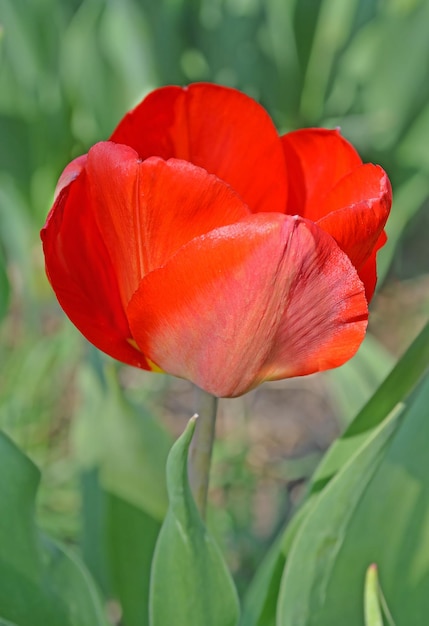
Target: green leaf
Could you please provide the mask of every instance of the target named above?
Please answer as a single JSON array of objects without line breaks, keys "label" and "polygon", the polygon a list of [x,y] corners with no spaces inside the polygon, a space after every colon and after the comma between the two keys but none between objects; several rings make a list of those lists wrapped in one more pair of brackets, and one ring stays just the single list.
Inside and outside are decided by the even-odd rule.
[{"label": "green leaf", "polygon": [[288,555],[296,535],[301,525],[311,511],[315,501],[310,499],[297,511],[281,536],[274,543],[255,575],[244,598],[243,613],[239,626],[275,626],[277,603],[281,580]]},{"label": "green leaf", "polygon": [[379,597],[379,588],[377,568],[375,564],[371,564],[367,570],[365,581],[364,604],[365,626],[383,626],[383,620]]},{"label": "green leaf", "polygon": [[[5,257],[0,246],[0,320],[4,317],[7,311],[9,303],[10,295],[10,286],[6,270],[6,264]],[[1,241],[0,244],[1,247]]]},{"label": "green leaf", "polygon": [[[312,120],[318,120],[323,112],[325,99],[333,64],[338,53],[347,42],[351,32],[359,0],[349,0],[345,3],[341,0],[324,0],[320,5],[318,15],[317,25],[311,45],[306,48],[312,52],[306,70],[301,102],[302,113],[305,119]],[[304,19],[307,29],[309,23],[306,11]],[[313,2],[307,3],[313,6],[317,3]],[[301,7],[301,3],[297,3],[297,7]]]},{"label": "green leaf", "polygon": [[151,565],[157,539],[161,526],[160,522],[150,517],[147,513],[112,494],[107,494],[108,502],[106,520],[108,545],[107,549],[112,588],[113,593],[117,596],[121,604],[123,615],[123,620],[126,626],[148,626],[149,622],[148,606],[149,602],[149,589]]},{"label": "green leaf", "polygon": [[369,332],[356,355],[342,367],[326,372],[325,377],[336,401],[340,422],[344,427],[349,425],[352,420],[358,413],[373,394],[381,383],[392,369],[394,364],[394,359],[380,343]]},{"label": "green leaf", "polygon": [[34,520],[34,500],[39,481],[39,471],[4,434],[0,433],[0,500],[2,508],[0,518],[0,616],[6,624],[12,622],[19,626],[33,626],[39,623],[48,626],[107,626],[97,591],[86,570],[72,551],[64,548],[43,535],[37,529]]},{"label": "green leaf", "polygon": [[[428,58],[429,51],[429,41],[427,37],[426,23],[429,18],[429,4],[422,0],[409,4],[408,11],[398,10],[392,11],[390,16],[383,20],[382,26],[374,21],[372,25],[376,40],[373,59],[377,57],[377,63],[369,63],[366,83],[363,96],[365,102],[369,109],[378,114],[381,127],[385,123],[390,130],[389,143],[394,145],[400,134],[414,119],[417,104],[428,98],[428,86],[425,80],[427,68],[426,63],[421,61]],[[408,71],[411,66],[414,71]]]},{"label": "green leaf", "polygon": [[[420,334],[371,399],[360,412],[355,420],[340,439],[335,442],[322,461],[311,481],[309,493],[309,497],[284,531],[282,538],[275,543],[254,578],[245,597],[243,611],[242,626],[270,626],[275,624],[276,604],[281,577],[294,539],[302,523],[311,513],[317,502],[318,495],[322,489],[371,435],[375,429],[395,406],[416,384],[427,367],[429,360],[429,324]],[[366,353],[362,361],[366,362],[368,356]],[[367,351],[371,354],[371,345]]]},{"label": "green leaf", "polygon": [[319,492],[338,470],[342,467],[367,439],[374,430],[402,399],[408,395],[421,378],[428,367],[429,361],[429,322],[420,333],[388,376],[341,437],[331,447],[323,459],[311,480],[310,490],[313,494]]},{"label": "green leaf", "polygon": [[273,545],[259,567],[244,597],[242,618],[239,626],[275,626],[275,618],[277,599],[281,577],[284,569],[285,561],[285,557],[281,550],[281,536]]},{"label": "green leaf", "polygon": [[111,579],[107,551],[107,527],[108,495],[100,486],[97,467],[82,472],[81,477],[82,519],[81,548],[84,561],[103,593],[105,597],[111,597]]},{"label": "green leaf", "polygon": [[234,585],[218,548],[202,521],[192,496],[188,481],[187,462],[188,452],[195,426],[195,419],[191,419],[185,431],[172,448],[167,463],[167,482],[169,498],[169,508],[157,542],[152,568],[149,609],[151,626],[164,626],[169,623],[178,626],[236,626],[239,618],[239,603]]},{"label": "green leaf", "polygon": [[165,464],[171,444],[170,437],[160,424],[143,408],[139,410],[129,403],[123,395],[115,378],[113,369],[108,370],[107,389],[103,388],[93,369],[87,366],[80,371],[80,384],[84,400],[84,404],[74,423],[74,439],[82,465],[87,469],[98,467],[102,486],[109,492],[114,494],[146,512],[150,517],[162,521],[168,505],[165,477]]},{"label": "green leaf", "polygon": [[116,598],[121,605],[122,619],[126,626],[148,626],[149,585],[151,564],[157,538],[161,524],[139,508],[104,490],[99,483],[97,470],[83,473],[83,551],[86,563],[108,597]]},{"label": "green leaf", "polygon": [[418,172],[407,178],[406,182],[396,188],[394,193],[392,209],[386,227],[386,231],[388,238],[388,243],[379,252],[377,263],[377,267],[379,279],[379,284],[383,281],[395,257],[394,256],[403,233],[407,225],[421,208],[429,193],[429,180],[426,172]]},{"label": "green leaf", "polygon": [[[401,164],[409,168],[420,170],[421,169],[427,174],[429,170],[429,156],[426,147],[426,141],[429,134],[429,106],[424,106],[420,114],[414,120],[407,133],[399,145],[397,150],[398,158]],[[406,206],[403,210],[407,211]]]},{"label": "green leaf", "polygon": [[[317,501],[317,495],[329,481],[359,449],[382,421],[418,382],[429,363],[429,323],[416,339],[374,395],[360,412],[341,438],[334,443],[315,472],[310,484],[309,497],[287,527],[282,538],[273,547],[258,571],[246,595],[244,603],[242,626],[271,626],[275,621],[277,592],[280,586],[280,581],[293,540],[302,523],[310,514]],[[365,354],[363,359],[365,363],[368,355]]]},{"label": "green leaf", "polygon": [[395,626],[395,624],[383,594],[379,581],[377,564],[373,563],[368,567],[365,578],[364,599],[364,606],[365,626],[384,626],[383,614],[385,616],[389,626]]},{"label": "green leaf", "polygon": [[429,485],[427,459],[427,442],[429,438],[429,376],[426,376],[402,407],[401,416],[397,410],[365,441],[362,447],[316,498],[315,507],[302,526],[291,550],[284,575],[279,603],[278,626],[330,626],[334,623],[361,626],[364,621],[362,598],[365,573],[370,563],[376,563],[382,575],[382,585],[387,605],[381,604],[389,624],[393,622],[386,607],[390,607],[396,623],[418,626],[426,622],[429,611],[429,598],[427,592],[429,581]]},{"label": "green leaf", "polygon": [[[355,454],[344,468],[323,490],[310,514],[306,518],[300,528],[291,550],[282,580],[278,603],[277,626],[305,626],[316,625],[321,626],[327,622],[318,621],[325,599],[331,571],[340,552],[355,510],[358,506],[383,457],[386,446],[400,423],[397,411],[385,421]],[[348,595],[342,585],[341,590],[331,596],[331,604],[340,603],[339,596],[346,595],[343,604],[347,602]],[[345,619],[339,622],[350,624]]]}]

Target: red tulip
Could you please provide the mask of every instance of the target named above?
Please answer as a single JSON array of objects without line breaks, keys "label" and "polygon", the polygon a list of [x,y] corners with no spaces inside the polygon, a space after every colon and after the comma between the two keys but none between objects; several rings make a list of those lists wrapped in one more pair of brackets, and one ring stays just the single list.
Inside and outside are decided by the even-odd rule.
[{"label": "red tulip", "polygon": [[121,121],[108,142],[99,143],[67,166],[59,181],[54,204],[42,233],[48,277],[65,312],[88,340],[113,357],[125,363],[186,378],[216,396],[238,396],[264,381],[308,374],[341,365],[355,353],[365,335],[369,304],[376,282],[376,253],[386,240],[383,229],[391,206],[391,189],[386,173],[378,166],[363,163],[354,148],[335,130],[304,129],[279,137],[266,111],[250,98],[232,89],[208,84],[195,84],[187,88],[167,87],[154,91]]}]

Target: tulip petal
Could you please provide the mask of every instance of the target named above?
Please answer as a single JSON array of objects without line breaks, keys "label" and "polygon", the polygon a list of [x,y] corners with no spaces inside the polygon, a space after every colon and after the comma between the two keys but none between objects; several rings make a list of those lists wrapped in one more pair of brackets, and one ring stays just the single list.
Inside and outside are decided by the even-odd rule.
[{"label": "tulip petal", "polygon": [[303,375],[340,365],[353,355],[363,339],[367,322],[367,307],[363,286],[351,262],[329,235],[307,220],[278,214],[258,214],[195,239],[179,250],[165,266],[146,275],[130,303],[127,312],[133,336],[142,351],[165,371],[191,380],[207,391],[218,396],[238,396],[265,380]]},{"label": "tulip petal", "polygon": [[287,166],[288,178],[288,198],[287,213],[292,215],[297,214],[314,221],[321,219],[324,215],[321,209],[327,195],[338,182],[362,163],[358,154],[351,144],[343,138],[338,130],[316,129],[304,129],[291,132],[281,137]]},{"label": "tulip petal", "polygon": [[249,210],[229,186],[204,170],[184,161],[173,159],[165,161],[158,157],[153,157],[141,162],[135,151],[127,146],[104,142],[96,145],[89,152],[86,168],[93,209],[101,236],[110,253],[118,278],[122,300],[125,307],[145,274],[162,265],[182,246],[195,237],[221,226],[233,223],[249,214]]},{"label": "tulip petal", "polygon": [[60,304],[72,322],[88,340],[100,349],[119,361],[146,369],[151,369],[142,353],[132,345],[132,338],[121,300],[115,271],[108,251],[98,229],[92,209],[93,200],[90,196],[84,168],[85,159],[80,158],[75,168],[70,163],[57,191],[57,198],[41,234],[45,256],[46,272]]},{"label": "tulip petal", "polygon": [[57,183],[54,196],[54,200],[56,200],[60,194],[62,190],[68,186],[72,181],[76,179],[82,170],[85,166],[87,159],[87,154],[80,156],[76,158],[67,165],[63,171]]},{"label": "tulip petal", "polygon": [[369,304],[374,294],[377,282],[377,272],[376,257],[378,250],[387,242],[387,237],[384,230],[377,241],[371,254],[358,270],[358,274],[365,287],[365,294]]},{"label": "tulip petal", "polygon": [[185,160],[203,168],[231,185],[253,212],[262,211],[275,211],[284,212],[286,204],[287,180],[284,157],[280,140],[272,121],[266,111],[252,99],[236,90],[211,84],[199,83],[185,88],[167,87],[152,92],[132,111],[125,116],[111,136],[112,141],[133,147],[143,160],[151,156],[159,156],[166,160],[173,157]]},{"label": "tulip petal", "polygon": [[331,190],[322,206],[321,213],[326,216],[317,222],[322,229],[331,234],[343,251],[348,255],[365,285],[368,302],[373,294],[376,282],[376,265],[375,253],[387,241],[383,230],[390,211],[392,198],[390,182],[382,167],[369,164],[364,164],[345,177]]}]

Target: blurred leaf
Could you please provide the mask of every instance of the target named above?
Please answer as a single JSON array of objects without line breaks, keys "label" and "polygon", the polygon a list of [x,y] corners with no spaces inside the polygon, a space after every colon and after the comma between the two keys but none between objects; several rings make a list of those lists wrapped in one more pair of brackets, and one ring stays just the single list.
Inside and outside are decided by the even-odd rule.
[{"label": "blurred leaf", "polygon": [[323,459],[311,480],[309,492],[310,496],[295,515],[283,534],[282,538],[275,543],[257,573],[245,597],[242,626],[270,626],[275,624],[276,604],[280,581],[288,556],[296,535],[304,521],[311,516],[312,512],[318,501],[319,492],[324,493],[323,488],[341,469],[368,439],[380,423],[413,388],[421,378],[429,363],[429,323],[412,344],[403,357],[339,440],[335,442]]},{"label": "blurred leaf", "polygon": [[121,607],[122,621],[125,626],[148,626],[149,584],[152,558],[161,524],[135,506],[102,489],[98,480],[98,471],[92,470],[83,474],[83,514],[84,518],[82,547],[85,561],[98,582],[102,587],[106,596],[119,601]]},{"label": "blurred leaf", "polygon": [[[269,58],[268,71],[263,71],[261,78],[261,92],[267,100],[267,106],[274,118],[281,126],[280,130],[285,131],[298,125],[297,116],[302,85],[302,77],[299,65],[297,46],[301,41],[296,39],[293,24],[293,11],[291,3],[286,3],[282,0],[267,0],[268,8],[265,12],[266,24],[266,35],[268,42],[264,49]],[[273,76],[278,76],[280,72],[282,79],[273,80]]]},{"label": "blurred leaf", "polygon": [[82,522],[81,545],[82,555],[86,565],[106,597],[111,597],[111,574],[109,566],[107,546],[108,542],[107,537],[108,495],[100,486],[97,467],[89,470],[84,470],[81,474]]},{"label": "blurred leaf", "polygon": [[[334,91],[337,102],[353,107],[355,115],[349,121],[358,123],[351,137],[356,136],[358,145],[362,145],[362,141],[378,151],[390,151],[399,140],[423,105],[428,100],[429,90],[426,79],[429,66],[429,43],[426,26],[429,15],[429,3],[423,0],[408,3],[407,9],[401,10],[393,7],[393,3],[380,4],[377,11],[378,15],[362,26],[344,51],[335,80]],[[358,134],[362,135],[359,141]]]},{"label": "blurred leaf", "polygon": [[394,368],[340,438],[335,441],[324,457],[311,480],[310,491],[317,494],[326,484],[360,447],[382,421],[414,388],[429,366],[429,322],[411,345]]},{"label": "blurred leaf", "polygon": [[363,621],[362,590],[364,575],[369,563],[376,562],[383,575],[383,587],[388,605],[399,625],[420,626],[425,622],[429,609],[427,589],[429,582],[429,532],[427,521],[429,514],[429,486],[427,466],[427,442],[429,438],[429,376],[427,376],[406,402],[399,418],[397,412],[384,421],[321,493],[311,515],[307,517],[292,548],[282,583],[279,626],[327,626],[337,622],[353,626],[361,626]]},{"label": "blurred leaf", "polygon": [[[342,610],[350,604],[350,596],[354,587],[348,587],[339,583],[333,595],[329,597],[330,621],[320,619],[327,601],[326,592],[332,569],[345,540],[356,509],[359,505],[382,459],[386,446],[400,423],[397,414],[392,414],[371,436],[323,491],[310,514],[305,519],[293,544],[283,576],[278,602],[277,626],[303,626],[333,624],[332,608],[336,606],[336,620],[349,625],[363,623],[357,610],[353,619],[349,621],[339,618]],[[348,566],[353,569],[353,560]]]},{"label": "blurred leaf", "polygon": [[0,614],[2,618],[16,622],[17,626],[33,626],[38,623],[47,626],[106,626],[106,622],[96,589],[87,572],[74,554],[39,533],[34,522],[34,501],[39,479],[39,472],[29,459],[23,455],[7,437],[0,433],[0,500],[2,509],[0,519]]},{"label": "blurred leaf", "polygon": [[301,71],[304,75],[308,65],[318,21],[323,3],[323,0],[303,0],[295,3],[294,18],[294,28],[296,35],[296,41],[298,56],[301,68]]},{"label": "blurred leaf", "polygon": [[103,389],[92,368],[81,368],[79,381],[83,396],[83,406],[74,423],[74,437],[78,453],[85,468],[98,467],[102,486],[110,492],[147,512],[153,518],[162,521],[167,508],[167,494],[165,480],[165,464],[171,444],[170,437],[160,424],[148,414],[145,409],[139,411],[125,399],[114,376],[112,366],[108,379],[108,389]]},{"label": "blurred leaf", "polygon": [[[321,3],[315,2],[308,3],[313,9],[313,20],[314,18],[314,7],[319,4],[318,19],[311,45],[307,43],[306,50],[311,50],[311,52],[306,70],[301,102],[301,108],[304,119],[314,122],[319,120],[323,113],[325,98],[334,60],[339,51],[346,43],[350,35],[359,0],[350,0],[346,3],[341,0],[325,0]],[[307,24],[310,20],[307,12],[304,19]],[[302,8],[303,3],[299,2],[297,6]]]},{"label": "blurred leaf", "polygon": [[123,619],[125,626],[149,626],[148,608],[149,604],[149,588],[151,565],[156,542],[161,526],[160,522],[155,520],[146,513],[112,494],[108,494],[107,525],[108,553],[113,593],[120,599],[123,613]]},{"label": "blurred leaf", "polygon": [[[157,81],[153,67],[154,62],[149,42],[150,33],[145,15],[138,3],[131,0],[123,0],[120,2],[112,3],[103,14],[100,26],[100,38],[102,49],[109,60],[113,70],[123,83],[122,92],[124,107],[128,107],[135,104],[143,96],[143,92],[148,88],[148,78],[152,84],[156,85]],[[121,116],[125,110],[120,112]]]},{"label": "blurred leaf", "polygon": [[187,626],[199,624],[206,626],[236,626],[239,618],[239,605],[235,588],[219,550],[202,522],[191,493],[188,480],[187,460],[189,447],[195,427],[195,420],[191,419],[185,431],[172,448],[167,462],[167,479],[169,498],[169,508],[158,539],[152,566],[149,609],[151,626],[164,626],[169,623],[178,626]]},{"label": "blurred leaf", "polygon": [[242,615],[240,626],[275,626],[275,619],[277,599],[281,578],[284,568],[285,562],[285,558],[281,550],[281,536],[275,542],[259,566],[253,579],[244,597]]},{"label": "blurred leaf", "polygon": [[[79,356],[73,329],[70,324],[64,332],[53,335],[31,335],[26,333],[21,343],[17,344],[12,340],[9,345],[5,342],[0,344],[0,359],[5,366],[4,371],[8,372],[2,379],[0,390],[0,425],[13,439],[26,448],[30,445],[32,455],[40,448],[46,448],[46,439],[52,436],[52,415],[70,387],[70,379]],[[31,447],[28,434],[37,433],[36,440]]]},{"label": "blurred leaf", "polygon": [[[92,143],[108,137],[126,111],[133,106],[155,80],[152,62],[152,56],[148,39],[151,33],[146,23],[145,14],[139,5],[128,0],[106,4],[97,0],[84,0],[76,10],[63,33],[59,58],[60,73],[68,100],[73,104],[72,127],[74,136],[82,143],[81,153],[85,151]],[[164,33],[163,46],[168,49],[169,43]]]},{"label": "blurred leaf", "polygon": [[394,10],[387,14],[382,24],[374,22],[377,41],[374,58],[378,61],[369,65],[363,97],[368,102],[368,109],[379,115],[380,123],[385,122],[391,132],[385,134],[384,142],[390,146],[414,119],[417,107],[428,98],[428,87],[426,78],[429,67],[429,42],[426,25],[429,18],[429,2],[421,1],[409,5],[409,11]]},{"label": "blurred leaf", "polygon": [[15,183],[12,178],[2,173],[0,167],[0,236],[1,242],[9,262],[16,264],[21,276],[25,279],[25,286],[28,290],[28,284],[30,281],[30,271],[34,271],[34,265],[33,261],[30,257],[29,251],[32,245],[31,222],[26,214],[26,207],[23,199]]},{"label": "blurred leaf", "polygon": [[0,247],[0,320],[4,317],[7,311],[9,303],[10,295],[10,286],[6,270],[6,263],[4,255]]},{"label": "blurred leaf", "polygon": [[394,366],[394,359],[380,343],[369,332],[355,357],[339,368],[326,372],[325,377],[332,392],[338,407],[338,414],[341,425],[346,427],[359,412]]},{"label": "blurred leaf", "polygon": [[106,491],[99,484],[97,470],[92,470],[84,473],[83,480],[83,551],[86,563],[103,588],[106,596],[117,599],[121,605],[122,619],[125,626],[148,626],[149,583],[151,564],[156,541],[161,525],[159,521],[155,520],[142,510]]},{"label": "blurred leaf", "polygon": [[392,210],[386,226],[386,230],[388,237],[388,242],[380,251],[378,257],[378,266],[379,284],[383,281],[391,265],[401,237],[406,226],[418,211],[421,207],[424,201],[429,195],[429,180],[426,173],[420,172],[410,177],[406,182],[394,190]]},{"label": "blurred leaf", "polygon": [[0,149],[0,171],[7,172],[13,176],[16,181],[23,185],[28,181],[31,175],[31,162],[30,158],[31,150],[30,148],[31,144],[28,126],[25,121],[15,116],[2,114],[0,117],[0,134],[2,138]]},{"label": "blurred leaf", "polygon": [[296,535],[307,515],[309,515],[315,502],[309,499],[296,513],[287,526],[285,531],[277,539],[259,567],[249,587],[244,599],[242,619],[239,626],[276,626],[277,603],[281,580],[288,555]]},{"label": "blurred leaf", "polygon": [[427,144],[429,136],[429,106],[425,106],[413,122],[404,138],[398,147],[398,159],[404,166],[419,169],[423,169],[427,174],[429,171],[429,156],[427,148]]}]

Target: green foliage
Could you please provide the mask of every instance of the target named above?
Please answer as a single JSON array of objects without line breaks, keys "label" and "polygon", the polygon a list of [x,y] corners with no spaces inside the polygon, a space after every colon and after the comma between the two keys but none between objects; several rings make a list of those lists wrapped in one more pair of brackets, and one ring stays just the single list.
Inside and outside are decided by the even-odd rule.
[{"label": "green foliage", "polygon": [[0,434],[0,496],[1,508],[0,541],[1,548],[0,563],[0,614],[5,624],[13,623],[17,626],[34,626],[34,624],[74,626],[107,626],[102,606],[96,589],[84,567],[73,552],[45,537],[37,528],[34,521],[34,500],[39,480],[39,473],[35,466],[18,450],[6,436]]},{"label": "green foliage", "polygon": [[282,582],[282,590],[279,601],[280,624],[330,624],[339,617],[344,623],[360,625],[363,621],[361,598],[363,575],[370,562],[376,562],[379,567],[388,604],[397,623],[421,624],[428,612],[428,601],[426,592],[427,576],[423,555],[426,551],[427,535],[425,524],[429,503],[429,497],[424,449],[428,425],[427,410],[429,391],[429,379],[426,379],[400,412],[396,412],[381,425],[322,492],[311,514],[304,522],[290,555]]},{"label": "green foliage", "polygon": [[141,510],[116,496],[110,495],[108,501],[107,522],[109,543],[108,551],[112,581],[112,586],[120,600],[125,623],[129,626],[145,626],[149,624],[148,609],[151,565],[156,542],[160,529],[160,523]]},{"label": "green foliage", "polygon": [[150,596],[150,626],[158,626],[173,623],[179,626],[187,626],[191,624],[207,624],[207,626],[236,626],[239,618],[239,609],[238,600],[234,585],[218,548],[201,520],[189,487],[187,464],[189,447],[195,427],[194,417],[189,423],[184,433],[174,445],[169,456],[167,466],[167,480],[169,496],[169,508],[158,539],[152,566]]},{"label": "green foliage", "polygon": [[83,473],[84,511],[85,516],[83,528],[82,547],[85,561],[107,597],[113,598],[119,601],[124,622],[129,626],[147,626],[149,622],[148,612],[150,572],[153,554],[161,523],[146,512],[102,488],[98,479],[98,472],[94,470]]},{"label": "green foliage", "polygon": [[383,626],[383,619],[380,601],[380,593],[377,569],[376,564],[371,564],[367,570],[365,579],[364,602],[364,608],[365,626]]},{"label": "green foliage", "polygon": [[386,377],[394,365],[394,358],[369,332],[355,357],[338,369],[329,371],[325,375],[329,386],[332,390],[338,407],[339,418],[342,426],[346,427],[363,407]]},{"label": "green foliage", "polygon": [[[282,580],[277,610],[277,622],[283,626],[294,624],[298,626],[314,624],[327,624],[338,618],[350,624],[362,624],[362,615],[359,610],[359,604],[351,601],[355,589],[359,600],[361,598],[359,586],[362,573],[362,558],[355,566],[352,586],[349,579],[332,586],[335,592],[328,597],[328,589],[332,570],[338,559],[356,511],[383,457],[384,450],[399,424],[398,414],[393,414],[391,418],[386,420],[372,436],[323,491],[311,512],[303,522],[289,555],[287,565]],[[344,605],[350,608],[344,616]],[[365,527],[363,532],[368,533],[371,528]],[[349,570],[354,569],[349,562]]]},{"label": "green foliage", "polygon": [[171,442],[167,433],[143,407],[138,411],[121,393],[112,368],[108,370],[108,378],[96,376],[92,367],[81,368],[79,380],[84,407],[74,425],[74,439],[78,457],[83,468],[84,520],[83,548],[85,559],[95,577],[107,596],[119,600],[126,626],[144,626],[148,623],[149,582],[151,563],[156,541],[168,504],[165,477],[165,465]]},{"label": "green foliage", "polygon": [[4,317],[7,311],[9,303],[10,295],[10,286],[6,270],[5,263],[5,258],[0,247],[0,320]]},{"label": "green foliage", "polygon": [[[375,453],[378,444],[372,444],[371,453],[364,451],[379,430],[390,437],[392,427],[397,424],[399,414],[402,410],[401,401],[409,395],[422,378],[429,365],[429,324],[427,324],[396,366],[343,434],[333,445],[323,459],[310,481],[307,498],[283,534],[274,545],[257,574],[245,597],[243,626],[270,626],[276,624],[277,611],[286,610],[312,613],[313,606],[299,594],[291,582],[289,577],[295,575],[302,585],[302,577],[314,578],[316,596],[319,582],[323,584],[323,577],[316,570],[316,557],[320,563],[320,569],[329,572],[330,542],[335,559],[335,549],[340,549],[339,544],[329,540],[329,536],[338,536],[338,542],[348,533],[341,525],[349,523],[352,512],[353,498],[359,499],[363,495],[380,460],[380,455]],[[311,525],[307,555],[299,553],[294,567],[290,562],[290,553],[295,554],[296,545],[307,524]],[[341,483],[331,498],[325,494],[333,478]],[[354,464],[344,480],[340,478],[354,458],[360,458],[361,468]],[[280,586],[283,590],[282,595],[285,609],[277,608],[277,599]],[[320,513],[319,498],[327,498],[326,513]],[[301,570],[304,555],[312,563],[303,574]],[[284,619],[284,626],[295,624],[289,614]],[[365,483],[363,466],[368,463],[368,481]],[[334,525],[335,510],[337,514],[337,525],[342,528],[342,536]],[[317,550],[316,539],[312,532],[318,534],[321,547]],[[295,589],[295,595],[289,596],[289,585]],[[379,533],[384,533],[384,525],[378,523]],[[362,541],[360,536],[355,544],[359,547]],[[296,624],[311,624],[300,617],[303,621]],[[357,481],[353,486],[346,480]],[[421,461],[423,468],[425,462],[423,454]],[[310,577],[309,570],[315,568],[314,572]],[[420,419],[427,418],[424,411]],[[341,485],[345,486],[341,497]],[[326,599],[322,592],[318,597]],[[380,443],[381,433],[376,440]],[[337,602],[334,592],[333,603]]]},{"label": "green foliage", "polygon": [[429,322],[421,332],[389,375],[383,382],[368,402],[359,413],[342,436],[332,446],[325,456],[311,479],[310,490],[314,493],[320,491],[331,478],[341,469],[372,433],[375,428],[408,396],[427,370],[429,363]]},{"label": "green foliage", "polygon": [[80,371],[80,386],[84,402],[84,408],[74,423],[74,438],[77,451],[82,464],[86,468],[98,467],[102,486],[111,493],[115,494],[146,512],[155,519],[162,521],[167,508],[167,494],[165,480],[165,466],[171,443],[170,437],[160,424],[144,409],[139,411],[124,398],[115,379],[113,369],[109,371],[108,386],[104,388],[90,367],[82,367]]},{"label": "green foliage", "polygon": [[[207,589],[222,597],[209,612],[214,624],[236,623],[238,616],[236,596],[220,555],[192,505],[184,472],[189,429],[170,458],[170,492],[175,494],[169,505],[164,468],[172,439],[159,424],[163,411],[151,408],[165,396],[157,378],[139,378],[138,408],[128,400],[133,393],[126,374],[124,386],[102,368],[59,312],[45,278],[38,234],[48,211],[58,175],[69,160],[112,132],[122,115],[150,89],[163,84],[207,80],[238,87],[263,102],[281,131],[309,125],[336,126],[357,146],[364,160],[384,165],[393,183],[394,204],[387,228],[389,241],[379,256],[379,282],[429,273],[425,221],[429,191],[429,82],[428,0],[313,0],[127,0],[103,2],[99,0],[4,0],[0,9],[0,424],[44,471],[40,487],[38,471],[3,435],[0,440],[0,625],[105,624],[103,610],[92,580],[74,552],[47,538],[37,527],[81,546],[83,556],[104,597],[115,605],[125,626],[150,626],[148,612],[151,562],[164,516],[168,512],[158,545],[151,594],[153,626],[179,622],[179,613],[200,589],[199,610],[212,600]],[[226,435],[215,456],[214,496],[227,493],[234,502],[234,511],[218,510],[210,517],[218,526],[212,530],[239,576],[238,589],[245,588],[249,573],[237,559],[237,546],[246,545],[252,567],[274,532],[282,529],[245,595],[240,626],[281,626],[343,623],[364,626],[364,576],[369,563],[377,563],[384,593],[397,623],[418,626],[425,621],[428,541],[424,522],[428,506],[426,457],[428,382],[410,397],[429,364],[429,330],[427,326],[399,363],[370,335],[355,360],[325,377],[345,431],[320,464],[294,517],[280,505],[270,531],[261,539],[251,525],[252,499],[257,487],[252,462],[253,440],[238,449]],[[367,626],[379,626],[382,601],[373,578],[366,587]],[[280,460],[279,491],[286,491],[289,459]],[[208,624],[209,617],[193,615],[185,624]],[[165,595],[163,577],[173,590]],[[189,578],[181,575],[190,561]],[[402,412],[389,415],[402,402]]]}]

